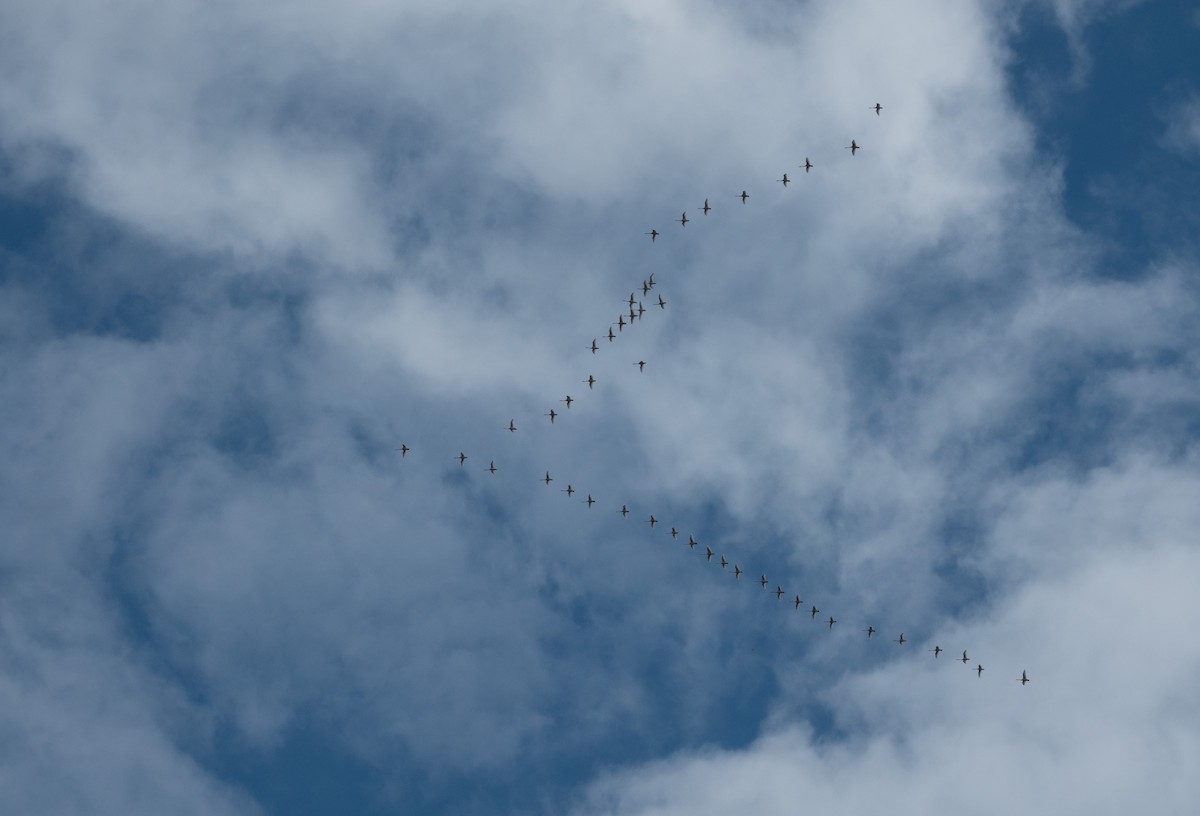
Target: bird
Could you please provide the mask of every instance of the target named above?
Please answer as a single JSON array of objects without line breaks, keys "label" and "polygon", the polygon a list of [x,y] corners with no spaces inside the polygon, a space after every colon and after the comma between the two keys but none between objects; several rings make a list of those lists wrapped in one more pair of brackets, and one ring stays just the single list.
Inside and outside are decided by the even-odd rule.
[{"label": "bird", "polygon": [[855,155],[857,150],[860,149],[855,140],[852,140],[851,144],[844,149],[850,149],[852,153],[852,156]]},{"label": "bird", "polygon": [[686,211],[683,211],[680,219],[676,219],[681,223],[681,225],[685,227],[688,220],[686,215]]},{"label": "bird", "polygon": [[546,485],[549,485],[552,480],[551,474],[547,471],[545,475],[543,480]]},{"label": "bird", "polygon": [[407,445],[402,443],[402,447],[395,449],[401,452],[402,458],[406,457],[406,456],[410,449]]},{"label": "bird", "polygon": [[672,526],[670,532],[673,539],[677,538],[679,533],[676,527]]},{"label": "bird", "polygon": [[799,595],[795,595],[794,608],[798,610],[802,603],[802,601]]},{"label": "bird", "polygon": [[816,616],[820,611],[814,604],[811,609],[811,618],[815,620]]},{"label": "bird", "polygon": [[652,230],[644,233],[652,238],[652,243],[655,242],[658,235],[659,234],[657,230],[652,228]]},{"label": "bird", "polygon": [[873,626],[869,626],[866,630],[862,630],[867,633],[869,639],[872,637],[876,630],[874,630]]},{"label": "bird", "polygon": [[621,514],[623,517],[627,517],[629,513],[627,506],[623,504],[621,509],[617,512]]},{"label": "bird", "polygon": [[828,625],[831,630],[832,626],[837,622],[835,618],[831,615],[828,621]]},{"label": "bird", "polygon": [[589,374],[588,378],[582,382],[588,384],[590,390],[592,390],[596,380],[593,375]]},{"label": "bird", "polygon": [[709,205],[709,200],[706,198],[704,202],[704,205],[702,209],[703,214],[706,216],[711,209]]},{"label": "bird", "polygon": [[[625,324],[623,313],[615,324],[618,326],[618,331],[622,331]],[[611,332],[611,326],[610,329]]]},{"label": "bird", "polygon": [[981,664],[978,664],[976,670],[977,674],[977,678],[981,677],[981,675],[984,669]]},{"label": "bird", "polygon": [[782,591],[781,586],[777,585],[776,596],[778,601],[779,600],[780,600],[783,594],[783,589]]},{"label": "bird", "polygon": [[713,554],[714,556],[714,551],[712,551],[711,547],[706,547],[706,561],[711,561]]},{"label": "bird", "polygon": [[[638,303],[638,316],[640,319],[646,310],[643,304],[640,300]],[[661,295],[660,298],[661,300]]]},{"label": "bird", "polygon": [[688,544],[689,548],[694,549],[698,542],[695,540],[693,535],[689,534],[689,539]]},{"label": "bird", "polygon": [[1022,671],[1022,677],[1018,679],[1023,686],[1032,680],[1028,678],[1025,670]]},{"label": "bird", "polygon": [[651,286],[648,281],[644,278],[642,286],[643,296],[647,295],[650,290]]},{"label": "bird", "polygon": [[782,183],[785,188],[786,188],[790,180],[788,177],[787,173],[784,173],[782,178],[776,181]]},{"label": "bird", "polygon": [[961,662],[965,664],[967,663],[969,659],[967,655],[967,650],[964,650],[962,654]]},{"label": "bird", "polygon": [[490,463],[488,470],[491,474],[494,474],[497,470],[493,459]]},{"label": "bird", "polygon": [[647,521],[653,529],[657,522],[655,517],[652,513]]},{"label": "bird", "polygon": [[634,364],[639,366],[639,370],[640,372],[644,372],[644,368],[646,364],[644,360],[641,360]]},{"label": "bird", "polygon": [[904,637],[904,633],[902,632],[896,642],[900,644],[901,645],[903,645],[906,641]]},{"label": "bird", "polygon": [[657,305],[659,305],[661,309],[665,309],[665,301],[661,294],[658,297],[658,301]]},{"label": "bird", "polygon": [[467,457],[464,453],[460,451],[458,458],[460,462],[460,467],[464,464]]},{"label": "bird", "polygon": [[941,650],[940,645],[935,645],[934,649],[928,651],[934,652],[935,660],[940,654]]},{"label": "bird", "polygon": [[742,571],[739,566],[735,563],[735,580],[740,579],[740,575]]},{"label": "bird", "polygon": [[594,338],[590,347],[591,352],[595,355],[598,350],[597,340]]},{"label": "bird", "polygon": [[615,335],[611,327],[610,327],[608,331],[608,338],[609,342],[611,342],[615,339]]},{"label": "bird", "polygon": [[630,325],[636,320],[638,316],[633,306],[631,304],[629,311],[629,319]]},{"label": "bird", "polygon": [[631,293],[628,301],[628,305],[632,308],[636,301],[635,295],[635,291],[631,291]]},{"label": "bird", "polygon": [[648,288],[651,289],[655,286],[654,275],[652,271],[649,275],[647,282],[648,284]]},{"label": "bird", "polygon": [[749,195],[744,189],[739,197],[741,198],[743,205],[745,204],[747,199],[748,199]]},{"label": "bird", "polygon": [[568,409],[569,409],[572,402],[574,401],[572,397],[568,394],[563,400],[559,400],[565,403]]},{"label": "bird", "polygon": [[561,491],[567,493],[568,497],[571,497],[575,491],[574,490],[572,485],[568,484],[567,488]]},{"label": "bird", "polygon": [[510,419],[510,422],[507,429],[510,432],[515,432],[516,428],[514,419]]},{"label": "bird", "polygon": [[800,166],[805,170],[806,173],[810,172],[813,166],[806,156],[805,164]]},{"label": "bird", "polygon": [[763,574],[760,579],[760,583],[764,589],[766,589],[765,588],[767,584],[767,580],[765,576],[765,574]]},{"label": "bird", "polygon": [[549,417],[552,424],[553,424],[557,415],[558,415],[556,411],[553,408],[545,415]]},{"label": "bird", "polygon": [[723,569],[727,568],[728,562],[726,558],[722,555],[721,554],[720,561],[721,565]]},{"label": "bird", "polygon": [[876,112],[877,116],[881,114],[880,113],[882,108],[881,104],[877,102],[872,108]]},{"label": "bird", "polygon": [[591,494],[588,494],[586,501],[586,503],[590,509],[595,502]]}]

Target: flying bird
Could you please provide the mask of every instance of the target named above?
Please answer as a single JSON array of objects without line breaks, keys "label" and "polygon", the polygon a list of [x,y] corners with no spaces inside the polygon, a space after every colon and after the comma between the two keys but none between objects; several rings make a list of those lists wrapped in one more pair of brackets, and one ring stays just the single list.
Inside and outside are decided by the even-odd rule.
[{"label": "flying bird", "polygon": [[727,568],[728,562],[726,558],[722,555],[721,554],[720,561],[721,565],[723,569]]},{"label": "flying bird", "polygon": [[464,464],[467,457],[464,453],[460,451],[458,458],[460,462],[460,467]]},{"label": "flying bird", "polygon": [[615,335],[611,328],[611,326],[608,331],[608,338],[609,342],[611,342],[615,339]]},{"label": "flying bird", "polygon": [[934,649],[928,651],[934,652],[935,659],[940,655],[941,651],[940,645],[935,645]]},{"label": "flying bird", "polygon": [[591,495],[592,494],[588,494],[586,501],[586,503],[590,509],[595,502],[595,501]]},{"label": "flying bird", "polygon": [[798,610],[802,603],[802,601],[799,595],[795,595],[794,608]]},{"label": "flying bird", "polygon": [[1031,680],[1028,678],[1025,670],[1022,671],[1022,676],[1019,680],[1023,686]]},{"label": "flying bird", "polygon": [[689,534],[689,539],[688,544],[689,548],[694,549],[698,542],[695,540],[693,535]]},{"label": "flying bird", "polygon": [[977,674],[977,678],[981,677],[981,675],[984,669],[981,664],[978,664],[976,670]]},{"label": "flying bird", "polygon": [[490,463],[490,464],[488,469],[491,474],[494,474],[497,470],[497,469],[494,463],[494,459]]},{"label": "flying bird", "polygon": [[874,630],[873,626],[869,626],[868,629],[864,630],[867,634],[869,639],[872,637],[876,630]]},{"label": "flying bird", "polygon": [[748,192],[743,190],[739,197],[740,197],[744,206],[749,196]]},{"label": "flying bird", "polygon": [[651,284],[645,278],[642,285],[643,296],[647,295],[651,288]]},{"label": "flying bird", "polygon": [[652,229],[651,231],[644,233],[652,238],[652,243],[655,242],[657,237],[659,233],[656,229]]},{"label": "flying bird", "polygon": [[648,286],[651,290],[655,286],[654,276],[654,272],[650,272],[648,280]]},{"label": "flying bird", "polygon": [[553,424],[557,415],[558,415],[556,411],[553,408],[545,415],[549,417],[552,424]]},{"label": "flying bird", "polygon": [[655,517],[652,513],[647,521],[653,529],[657,522]]},{"label": "flying bird", "polygon": [[[616,325],[618,325],[618,331],[623,331],[625,323],[623,314],[619,316],[619,320],[617,321]],[[611,326],[610,329],[611,332]]]},{"label": "flying bird", "polygon": [[665,301],[661,294],[658,297],[658,304],[660,308],[665,310]]},{"label": "flying bird", "polygon": [[828,621],[828,626],[831,630],[833,625],[837,622],[835,618],[831,615]]},{"label": "flying bird", "polygon": [[402,447],[395,449],[401,452],[402,458],[406,457],[406,456],[410,449],[407,445],[402,443]]},{"label": "flying bird", "polygon": [[760,580],[760,584],[765,588],[767,584],[767,580],[765,576],[765,574],[763,574]]},{"label": "flying bird", "polygon": [[786,188],[790,180],[786,172],[785,171],[782,178],[776,181],[782,183],[785,188]]},{"label": "flying bird", "polygon": [[876,112],[877,116],[881,114],[880,113],[882,108],[881,104],[877,102],[872,108]]},{"label": "flying bird", "polygon": [[594,338],[590,347],[591,352],[595,355],[598,350],[597,340]]},{"label": "flying bird", "polygon": [[672,526],[670,533],[673,539],[677,538],[679,533],[676,527]]},{"label": "flying bird", "polygon": [[631,291],[630,297],[628,301],[628,305],[632,308],[636,302],[635,295],[635,291]]},{"label": "flying bird", "polygon": [[777,586],[776,594],[777,600],[780,600],[784,591],[780,588],[782,587],[778,585]]},{"label": "flying bird", "polygon": [[681,218],[676,220],[684,227],[688,221],[686,214],[686,211],[682,211]]},{"label": "flying bird", "polygon": [[801,166],[805,171],[806,173],[810,172],[813,166],[806,156],[805,164]]},{"label": "flying bird", "polygon": [[640,300],[638,303],[638,316],[640,319],[646,310],[642,302]]},{"label": "flying bird", "polygon": [[507,429],[510,432],[515,432],[516,428],[514,419],[510,419],[510,422]]},{"label": "flying bird", "polygon": [[811,618],[815,620],[816,616],[820,611],[814,604],[811,609]]},{"label": "flying bird", "polygon": [[740,575],[742,571],[739,566],[735,563],[735,580],[740,579]]},{"label": "flying bird", "polygon": [[706,547],[706,561],[711,561],[713,554],[714,556],[714,551],[712,551],[711,547]]},{"label": "flying bird", "polygon": [[906,641],[904,637],[904,633],[902,632],[896,642],[900,644],[901,645],[903,645]]},{"label": "flying bird", "polygon": [[852,156],[856,154],[857,150],[860,149],[855,140],[852,140],[851,144],[844,149],[850,149],[852,153]]},{"label": "flying bird", "polygon": [[543,480],[546,485],[549,485],[552,480],[551,474],[547,471],[545,475]]},{"label": "flying bird", "polygon": [[962,654],[961,662],[965,664],[967,663],[969,659],[967,655],[967,650],[964,650]]},{"label": "flying bird", "polygon": [[590,390],[592,390],[596,380],[593,375],[589,374],[588,378],[584,382],[588,385]]},{"label": "flying bird", "polygon": [[709,200],[706,198],[704,202],[704,205],[702,209],[703,213],[706,217],[711,208],[709,205]]},{"label": "flying bird", "polygon": [[641,360],[634,364],[639,366],[639,370],[640,372],[644,372],[645,361]]},{"label": "flying bird", "polygon": [[627,506],[623,504],[621,509],[616,512],[620,513],[623,517],[627,517],[629,513]]},{"label": "flying bird", "polygon": [[568,394],[563,400],[559,400],[565,403],[568,409],[569,409],[572,402],[574,401],[572,397]]},{"label": "flying bird", "polygon": [[571,497],[575,491],[574,490],[571,484],[568,484],[567,488],[561,491],[567,493],[568,497]]}]

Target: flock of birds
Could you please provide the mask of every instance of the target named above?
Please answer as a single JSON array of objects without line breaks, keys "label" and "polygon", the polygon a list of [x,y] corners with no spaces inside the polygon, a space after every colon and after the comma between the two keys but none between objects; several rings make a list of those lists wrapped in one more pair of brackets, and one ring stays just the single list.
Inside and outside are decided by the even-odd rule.
[{"label": "flock of birds", "polygon": [[[601,348],[600,337],[604,337],[612,344],[629,327],[644,319],[647,312],[657,307],[661,311],[666,311],[667,301],[659,291],[650,296],[657,286],[653,272],[623,300],[623,308],[604,334],[593,338],[587,349],[595,356]],[[738,582],[745,571],[739,564],[706,544],[703,549],[706,562],[719,564],[721,569],[728,571],[731,565],[733,578]],[[796,611],[803,611],[813,622],[821,612],[816,603],[806,604],[799,594],[795,594],[790,604]],[[669,527],[651,512],[644,521],[654,531],[660,524],[675,541],[684,533],[676,526]],[[764,572],[756,582],[778,601],[793,593],[784,590],[778,582],[773,591]],[[701,546],[694,533],[688,533],[683,545],[694,551]],[[552,406],[544,415],[552,425],[562,414]],[[831,613],[828,618],[820,621],[830,631],[840,622]],[[581,492],[569,483],[559,490],[570,498]],[[590,509],[600,502],[587,492],[581,501]],[[560,401],[568,411],[577,400],[567,393]],[[513,417],[501,428],[515,434],[519,429]],[[615,512],[627,519],[632,513],[627,504],[623,503]],[[872,624],[862,630],[869,641],[879,632]],[[590,373],[582,382],[593,391],[598,380]],[[955,661],[968,665],[972,661],[965,648]],[[549,487],[555,480],[548,469],[539,480]],[[854,156],[861,148],[855,139],[845,147]],[[902,630],[893,641],[901,646],[910,642]],[[412,449],[405,442],[396,449],[404,459]],[[470,457],[461,450],[455,458],[462,468]],[[493,476],[499,469],[494,459],[490,460],[486,471]],[[929,651],[936,660],[945,649],[935,644]],[[809,173],[815,167],[807,156],[800,168]],[[646,233],[654,244],[662,233],[653,228]],[[685,210],[676,221],[684,228],[690,220]],[[713,208],[707,198],[700,209],[705,217]],[[786,172],[776,181],[786,188],[791,180]],[[1023,686],[1031,681],[1024,669],[1017,680]],[[746,189],[736,196],[745,206],[750,196]],[[972,670],[980,679],[985,669],[978,661]],[[640,372],[644,372],[647,364],[644,359],[634,363]],[[883,108],[877,103],[870,108],[879,116]],[[637,298],[639,288],[643,297]]]}]

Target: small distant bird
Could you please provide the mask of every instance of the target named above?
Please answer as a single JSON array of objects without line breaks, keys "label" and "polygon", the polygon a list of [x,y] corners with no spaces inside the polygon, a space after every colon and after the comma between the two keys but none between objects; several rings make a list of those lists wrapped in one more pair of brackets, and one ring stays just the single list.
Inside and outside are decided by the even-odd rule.
[{"label": "small distant bird", "polygon": [[551,474],[547,471],[545,475],[543,480],[546,485],[549,485],[552,480]]},{"label": "small distant bird", "polygon": [[639,372],[644,372],[644,367],[646,364],[644,360],[642,360],[635,364],[639,366]]},{"label": "small distant bird", "polygon": [[720,561],[721,565],[723,569],[727,568],[728,562],[726,558],[722,555],[721,554]]},{"label": "small distant bird", "polygon": [[689,534],[689,539],[688,544],[689,548],[694,549],[697,545],[698,542],[695,540],[693,535]]},{"label": "small distant bird", "polygon": [[811,610],[811,618],[815,620],[816,615],[821,611],[814,605],[812,605]]},{"label": "small distant bird", "polygon": [[573,496],[574,490],[571,484],[568,484],[567,488],[561,491],[567,493],[568,497]]},{"label": "small distant bird", "polygon": [[596,380],[593,375],[589,374],[588,378],[584,382],[588,385],[590,390],[592,390]]},{"label": "small distant bird", "polygon": [[652,289],[655,284],[654,278],[654,274],[655,273],[651,272],[648,279],[648,288]]},{"label": "small distant bird", "polygon": [[872,109],[876,112],[877,116],[880,115],[882,108],[881,104],[877,102],[873,107]]},{"label": "small distant bird", "polygon": [[856,154],[857,150],[860,149],[855,140],[852,140],[851,144],[844,149],[850,149],[852,153],[852,156]]},{"label": "small distant bird", "polygon": [[830,629],[831,629],[833,625],[837,622],[835,618],[831,615],[828,621],[828,625]]},{"label": "small distant bird", "polygon": [[740,579],[740,575],[742,571],[739,566],[735,563],[735,580]]},{"label": "small distant bird", "polygon": [[783,594],[783,589],[782,591],[781,586],[777,585],[776,596],[778,601],[779,600],[780,600]]},{"label": "small distant bird", "polygon": [[965,665],[969,660],[969,659],[967,655],[967,650],[964,650],[962,654],[961,663],[962,661]]},{"label": "small distant bird", "polygon": [[461,467],[465,462],[468,457],[464,453],[460,451],[458,458],[460,462]]},{"label": "small distant bird", "polygon": [[616,512],[620,513],[623,517],[627,517],[629,513],[627,506],[623,504],[621,509]]},{"label": "small distant bird", "polygon": [[510,419],[509,425],[507,429],[511,432],[515,432],[516,428],[514,419]]},{"label": "small distant bird", "polygon": [[574,401],[572,397],[568,394],[563,400],[559,400],[565,403],[568,409],[569,409],[572,402]]},{"label": "small distant bird", "polygon": [[677,529],[673,526],[671,527],[670,533],[673,539],[677,538],[679,533]]},{"label": "small distant bird", "polygon": [[652,243],[655,242],[657,237],[659,233],[656,229],[653,229],[645,234],[649,235],[652,239]]},{"label": "small distant bird", "polygon": [[713,554],[714,556],[714,551],[712,551],[711,547],[706,547],[706,561],[711,561]]},{"label": "small distant bird", "polygon": [[407,445],[402,443],[402,447],[395,449],[401,452],[402,458],[406,457],[406,456],[410,449]]},{"label": "small distant bird", "polygon": [[805,164],[801,166],[805,171],[806,173],[810,172],[813,166],[806,156]]},{"label": "small distant bird", "polygon": [[631,325],[637,318],[637,314],[633,306],[630,306],[629,315],[629,321]]},{"label": "small distant bird", "polygon": [[646,310],[642,302],[640,300],[638,303],[638,316],[640,319]]},{"label": "small distant bird", "polygon": [[[622,331],[625,324],[623,313],[615,324],[618,326],[618,331]],[[611,326],[610,329],[611,332]]]},{"label": "small distant bird", "polygon": [[682,211],[681,218],[676,220],[683,226],[686,226],[688,219],[686,215],[686,211]]},{"label": "small distant bird", "polygon": [[876,630],[874,630],[873,626],[869,626],[868,629],[864,630],[867,634],[869,639],[872,637]]},{"label": "small distant bird", "polygon": [[786,172],[785,171],[782,178],[776,181],[782,183],[785,188],[786,188],[790,180]]},{"label": "small distant bird", "polygon": [[590,509],[595,502],[595,501],[591,495],[592,494],[588,494],[586,501],[586,503]]},{"label": "small distant bird", "polygon": [[1032,680],[1028,678],[1025,670],[1022,671],[1022,676],[1019,680],[1023,686]]},{"label": "small distant bird", "polygon": [[706,198],[704,202],[704,205],[702,209],[704,215],[706,216],[711,209],[709,205],[709,200]]},{"label": "small distant bird", "polygon": [[928,651],[934,652],[935,659],[940,655],[941,651],[940,645],[935,645],[934,649]]},{"label": "small distant bird", "polygon": [[981,677],[981,675],[984,669],[983,668],[981,664],[978,664],[976,670],[977,674],[977,678]]},{"label": "small distant bird", "polygon": [[765,576],[765,574],[763,574],[760,579],[760,583],[764,589],[766,589],[765,588],[767,584],[767,580]]},{"label": "small distant bird", "polygon": [[595,355],[598,350],[597,340],[594,338],[590,347],[591,352]]},{"label": "small distant bird", "polygon": [[665,310],[665,301],[661,294],[658,297],[658,304],[660,308]]},{"label": "small distant bird", "polygon": [[794,608],[798,610],[802,603],[803,603],[799,595],[795,595]]},{"label": "small distant bird", "polygon": [[628,301],[628,305],[632,308],[636,301],[635,296],[635,292],[632,290]]},{"label": "small distant bird", "polygon": [[648,522],[653,530],[657,522],[655,515],[651,514],[648,520]]},{"label": "small distant bird", "polygon": [[900,644],[901,645],[903,645],[906,641],[904,637],[904,633],[902,632],[896,642]]},{"label": "small distant bird", "polygon": [[743,190],[739,197],[740,197],[744,206],[749,196],[748,192]]},{"label": "small distant bird", "polygon": [[643,296],[647,295],[650,290],[651,286],[648,280],[644,279],[642,286]]},{"label": "small distant bird", "polygon": [[489,467],[488,469],[491,474],[493,474],[497,471],[494,461],[494,460],[490,462]]},{"label": "small distant bird", "polygon": [[615,335],[611,327],[610,327],[608,331],[608,338],[609,342],[611,342],[615,339]]},{"label": "small distant bird", "polygon": [[553,408],[545,415],[549,417],[552,424],[553,424],[558,414]]}]

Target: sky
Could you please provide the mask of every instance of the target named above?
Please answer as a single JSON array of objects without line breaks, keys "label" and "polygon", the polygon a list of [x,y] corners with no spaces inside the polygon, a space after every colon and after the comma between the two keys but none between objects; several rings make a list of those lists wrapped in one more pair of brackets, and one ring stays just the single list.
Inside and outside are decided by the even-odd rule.
[{"label": "sky", "polygon": [[[66,2],[9,0],[0,14],[0,807],[5,813],[698,816],[735,813],[1192,813],[1200,796],[1199,602],[1200,530],[1200,11],[1172,0],[812,0],[529,2]],[[607,341],[632,292],[648,311]]]}]

